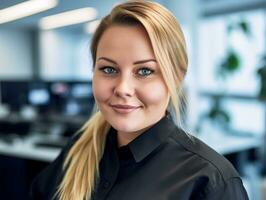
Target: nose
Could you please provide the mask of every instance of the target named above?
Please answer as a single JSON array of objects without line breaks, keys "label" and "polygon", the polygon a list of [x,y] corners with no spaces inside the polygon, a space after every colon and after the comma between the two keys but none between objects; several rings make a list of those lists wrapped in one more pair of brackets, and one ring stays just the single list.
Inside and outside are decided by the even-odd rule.
[{"label": "nose", "polygon": [[134,85],[130,79],[131,78],[125,77],[120,77],[119,81],[118,79],[116,86],[115,84],[114,93],[114,94],[119,97],[126,98],[124,97],[129,97],[133,96],[134,92],[134,88],[133,84]]}]

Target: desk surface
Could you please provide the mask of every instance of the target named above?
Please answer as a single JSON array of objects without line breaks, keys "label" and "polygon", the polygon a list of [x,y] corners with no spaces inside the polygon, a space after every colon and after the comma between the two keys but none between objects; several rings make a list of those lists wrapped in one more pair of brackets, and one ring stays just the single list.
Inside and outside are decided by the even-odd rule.
[{"label": "desk surface", "polygon": [[39,141],[40,141],[44,138],[40,136],[34,136],[29,138],[13,140],[15,141],[12,143],[7,143],[3,141],[2,142],[0,138],[0,155],[13,156],[28,159],[42,161],[46,162],[50,162],[54,160],[59,154],[61,150],[60,148],[39,147],[36,147],[34,144]]},{"label": "desk surface", "polygon": [[[60,148],[40,147],[35,147],[34,143],[42,140],[44,136],[33,136],[28,138],[15,140],[14,142],[10,144],[4,142],[0,140],[0,155],[14,156],[22,158],[36,160],[40,161],[49,162],[53,161],[59,154],[61,150]],[[259,137],[251,137],[237,136],[217,134],[211,135],[199,135],[199,138],[204,142],[221,154],[225,155],[226,154],[234,153],[246,150],[253,148],[261,147],[263,140]]]}]

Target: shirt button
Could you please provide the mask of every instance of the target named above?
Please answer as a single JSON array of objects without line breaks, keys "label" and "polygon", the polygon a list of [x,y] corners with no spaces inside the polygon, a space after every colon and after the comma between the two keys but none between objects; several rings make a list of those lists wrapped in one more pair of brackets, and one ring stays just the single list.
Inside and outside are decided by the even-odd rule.
[{"label": "shirt button", "polygon": [[106,188],[110,187],[110,182],[108,181],[104,181],[103,184],[103,188],[108,189]]}]

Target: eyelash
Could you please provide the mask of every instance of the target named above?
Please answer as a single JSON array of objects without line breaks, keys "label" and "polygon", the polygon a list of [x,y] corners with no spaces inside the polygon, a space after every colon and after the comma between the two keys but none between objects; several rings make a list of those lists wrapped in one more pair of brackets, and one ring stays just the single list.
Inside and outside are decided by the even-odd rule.
[{"label": "eyelash", "polygon": [[[152,69],[145,67],[138,69],[138,75],[145,77],[146,76],[148,76],[154,73],[154,69],[153,71]],[[145,71],[143,70],[148,71],[149,71],[149,74],[141,75],[140,72],[141,71]]]},{"label": "eyelash", "polygon": [[[141,77],[146,77],[152,75],[154,72],[154,70],[149,68],[150,67],[143,67],[138,69],[136,74]],[[118,73],[118,69],[117,71],[114,67],[109,66],[105,66],[98,69],[104,73],[104,74],[109,75],[113,75]],[[149,71],[147,75],[147,73],[145,74],[141,74],[141,70],[143,73],[144,69],[146,72]]]},{"label": "eyelash", "polygon": [[117,73],[117,71],[114,67],[108,66],[103,66],[105,67],[101,67],[99,70],[103,72],[105,74],[110,75],[114,74],[115,73],[113,72],[108,71],[110,72],[106,71],[108,70],[116,71],[114,72]]}]

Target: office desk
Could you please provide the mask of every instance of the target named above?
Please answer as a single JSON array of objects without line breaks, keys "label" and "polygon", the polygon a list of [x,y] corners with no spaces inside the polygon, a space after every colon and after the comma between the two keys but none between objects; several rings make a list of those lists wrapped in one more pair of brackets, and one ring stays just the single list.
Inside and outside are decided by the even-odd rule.
[{"label": "office desk", "polygon": [[[37,136],[33,136],[23,139],[17,139],[11,144],[6,143],[0,140],[0,155],[12,156],[40,161],[50,162],[54,160],[60,152],[61,148],[40,147],[36,147],[34,144],[39,141],[46,140],[48,136],[35,135]],[[263,141],[261,137],[249,137],[218,134],[206,135],[201,134],[197,137],[221,154],[225,155],[228,154],[235,153],[247,150],[253,148],[258,148],[262,146]]]},{"label": "office desk", "polygon": [[59,154],[61,150],[60,148],[40,147],[36,147],[34,144],[37,142],[48,139],[46,138],[48,137],[37,135],[36,136],[32,136],[24,139],[17,139],[12,143],[7,143],[3,141],[2,142],[0,138],[0,155],[11,156],[28,159],[40,161],[49,162],[53,161]]}]

